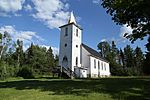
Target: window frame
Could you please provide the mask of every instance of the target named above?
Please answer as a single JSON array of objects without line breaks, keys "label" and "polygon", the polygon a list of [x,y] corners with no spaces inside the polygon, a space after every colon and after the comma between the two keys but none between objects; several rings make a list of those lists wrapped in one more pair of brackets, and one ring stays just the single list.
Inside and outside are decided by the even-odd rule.
[{"label": "window frame", "polygon": [[66,27],[65,30],[65,36],[68,36],[68,27]]},{"label": "window frame", "polygon": [[96,70],[96,59],[94,59],[94,67]]},{"label": "window frame", "polygon": [[76,35],[78,38],[79,33],[78,35],[78,27],[76,30]]},{"label": "window frame", "polygon": [[103,71],[103,62],[101,62],[102,69]]}]

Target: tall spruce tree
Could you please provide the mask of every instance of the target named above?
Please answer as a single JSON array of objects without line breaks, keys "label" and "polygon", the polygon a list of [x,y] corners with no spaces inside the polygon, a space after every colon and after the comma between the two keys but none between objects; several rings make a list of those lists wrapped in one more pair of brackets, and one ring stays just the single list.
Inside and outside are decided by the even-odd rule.
[{"label": "tall spruce tree", "polygon": [[51,68],[55,66],[55,58],[54,60],[53,50],[51,48],[50,46],[46,54],[47,58],[47,63],[49,68]]},{"label": "tall spruce tree", "polygon": [[143,73],[143,68],[144,60],[144,56],[142,51],[141,48],[137,47],[136,48],[134,51],[134,59],[135,63],[134,61],[135,65],[135,71],[137,75],[142,75]]}]

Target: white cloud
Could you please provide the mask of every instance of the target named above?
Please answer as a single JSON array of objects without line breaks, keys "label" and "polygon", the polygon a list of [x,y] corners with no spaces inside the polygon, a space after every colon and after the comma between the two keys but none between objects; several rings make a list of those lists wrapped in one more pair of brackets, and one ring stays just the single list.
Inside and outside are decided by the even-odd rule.
[{"label": "white cloud", "polygon": [[103,42],[108,41],[106,39],[102,39],[101,42]]},{"label": "white cloud", "polygon": [[77,16],[76,19],[77,22],[79,22],[83,19],[81,17]]},{"label": "white cloud", "polygon": [[51,47],[53,51],[54,56],[55,55],[58,55],[59,53],[59,48],[55,47]]},{"label": "white cloud", "polygon": [[17,11],[22,10],[23,6],[23,2],[24,4],[25,0],[0,0],[0,16],[8,16],[10,12],[11,13],[16,13]]},{"label": "white cloud", "polygon": [[24,6],[24,9],[27,11],[32,11],[32,9],[31,5],[27,4],[29,5]]},{"label": "white cloud", "polygon": [[67,20],[68,20],[69,12],[67,11],[69,7],[69,4],[68,3],[64,3],[59,0],[32,0],[33,3],[35,7],[34,6],[34,10],[37,12],[32,15],[32,16],[37,19],[45,23],[45,26],[46,24],[49,28],[54,29],[52,28],[57,28],[62,25],[65,24],[66,24]]},{"label": "white cloud", "polygon": [[38,36],[36,32],[28,31],[19,31],[14,28],[14,26],[2,26],[4,27],[0,27],[0,33],[4,33],[6,31],[11,35],[12,39],[14,42],[18,40],[16,39],[22,40],[24,44],[24,51],[28,46],[29,48],[30,43],[32,42],[36,44],[37,43],[38,44],[37,40],[38,41],[42,42],[45,40],[39,36]]},{"label": "white cloud", "polygon": [[124,35],[125,33],[132,34],[133,29],[129,26],[125,25],[123,25],[120,29],[120,37],[125,38]]},{"label": "white cloud", "polygon": [[16,39],[23,40],[23,41],[27,40],[33,42],[33,38],[34,38],[40,41],[44,41],[45,40],[40,37],[41,36],[36,35],[36,32],[28,31],[20,31],[19,34],[16,35]]},{"label": "white cloud", "polygon": [[95,4],[100,4],[100,0],[93,0],[92,2]]},{"label": "white cloud", "polygon": [[[17,16],[21,16],[21,13],[23,12],[19,12],[19,14],[18,15],[18,11],[23,11],[24,10],[28,12],[30,16],[31,16],[36,19],[42,22],[51,29],[58,28],[59,28],[59,26],[66,24],[68,20],[70,13],[68,10],[70,5],[66,2],[69,0],[31,0],[31,1],[33,5],[32,6],[26,2],[28,1],[26,0],[0,0],[0,16],[10,16],[12,15]],[[77,21],[80,21],[81,19],[81,17],[77,17]]]}]

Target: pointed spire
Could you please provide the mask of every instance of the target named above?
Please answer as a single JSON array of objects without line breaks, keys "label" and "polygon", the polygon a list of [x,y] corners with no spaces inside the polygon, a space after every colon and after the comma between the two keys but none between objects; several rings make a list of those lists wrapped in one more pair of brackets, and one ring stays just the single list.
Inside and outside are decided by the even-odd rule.
[{"label": "pointed spire", "polygon": [[76,21],[72,10],[70,17],[68,21],[68,25],[70,23],[75,23],[76,25]]}]

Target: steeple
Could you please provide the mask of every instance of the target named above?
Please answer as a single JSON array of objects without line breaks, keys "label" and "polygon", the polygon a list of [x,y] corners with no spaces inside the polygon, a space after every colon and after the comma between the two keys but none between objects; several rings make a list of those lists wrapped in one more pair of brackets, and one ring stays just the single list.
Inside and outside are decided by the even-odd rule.
[{"label": "steeple", "polygon": [[72,10],[70,17],[68,21],[68,25],[69,23],[73,23],[76,24],[76,21]]}]

